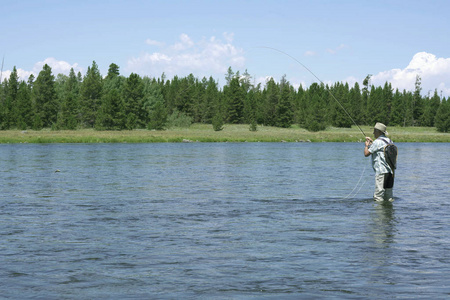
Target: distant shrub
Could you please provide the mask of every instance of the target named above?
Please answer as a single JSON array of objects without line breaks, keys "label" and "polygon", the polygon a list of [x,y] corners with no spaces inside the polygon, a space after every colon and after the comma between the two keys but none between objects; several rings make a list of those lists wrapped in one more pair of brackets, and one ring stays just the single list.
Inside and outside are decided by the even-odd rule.
[{"label": "distant shrub", "polygon": [[193,117],[190,116],[183,112],[178,111],[180,110],[175,109],[172,114],[168,116],[166,126],[169,128],[177,127],[186,128],[190,126],[193,122]]},{"label": "distant shrub", "polygon": [[224,122],[222,117],[218,114],[216,114],[212,119],[212,124],[214,131],[219,131],[223,130],[223,128]]}]

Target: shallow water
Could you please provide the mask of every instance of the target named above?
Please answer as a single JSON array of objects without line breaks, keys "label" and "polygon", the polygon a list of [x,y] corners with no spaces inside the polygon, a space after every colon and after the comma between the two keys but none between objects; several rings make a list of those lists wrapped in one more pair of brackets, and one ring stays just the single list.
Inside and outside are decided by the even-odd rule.
[{"label": "shallow water", "polygon": [[450,219],[449,215],[450,183],[450,144],[400,143],[393,204],[379,204],[372,201],[374,175],[368,158],[363,158],[363,143],[190,143],[186,144],[90,144],[0,145],[0,296],[7,298],[78,299],[169,298],[257,299],[340,298],[417,298],[442,299],[450,296]]}]

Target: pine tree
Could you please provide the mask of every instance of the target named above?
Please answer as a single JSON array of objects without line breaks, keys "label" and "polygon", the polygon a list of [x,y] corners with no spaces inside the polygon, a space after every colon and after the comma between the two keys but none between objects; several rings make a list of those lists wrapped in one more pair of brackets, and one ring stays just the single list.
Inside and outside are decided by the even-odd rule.
[{"label": "pine tree", "polygon": [[438,109],[437,110],[435,120],[435,124],[437,131],[442,132],[450,132],[450,99],[447,99],[447,101],[444,97],[442,101],[440,104]]},{"label": "pine tree", "polygon": [[17,113],[13,114],[17,116],[16,123],[16,127],[19,129],[24,130],[32,126],[32,110],[31,95],[31,91],[29,87],[25,81],[22,81],[19,86],[17,95],[15,108]]},{"label": "pine tree", "polygon": [[[95,128],[98,130],[120,130],[125,129],[126,118],[124,112],[124,104],[121,95],[120,90],[114,87],[107,90],[103,95],[101,100],[102,102],[96,121]],[[115,79],[109,79],[112,80],[119,80]]]},{"label": "pine tree", "polygon": [[398,89],[396,89],[392,99],[392,106],[390,118],[390,125],[393,126],[399,126],[403,125],[404,115],[403,101],[403,97],[401,93],[400,93]]},{"label": "pine tree", "polygon": [[286,79],[284,74],[280,84],[281,91],[278,103],[276,107],[276,126],[284,128],[288,128],[292,125],[293,117],[292,109],[291,90],[289,84]]},{"label": "pine tree", "polygon": [[106,75],[105,80],[109,80],[114,78],[115,77],[120,75],[119,68],[119,66],[117,64],[111,63],[108,70],[107,77]]},{"label": "pine tree", "polygon": [[356,82],[349,92],[349,100],[350,106],[348,110],[350,115],[351,115],[357,124],[363,124],[364,122],[364,113],[363,115],[364,110],[362,97],[360,87],[358,83],[359,82]]},{"label": "pine tree", "polygon": [[102,77],[95,61],[93,61],[92,66],[88,68],[86,75],[83,80],[81,85],[80,98],[81,109],[80,112],[81,122],[84,126],[89,127],[93,127],[95,123],[97,115],[98,110],[101,104],[102,90]]},{"label": "pine tree", "polygon": [[139,128],[143,128],[146,126],[145,121],[148,117],[144,113],[143,106],[144,86],[141,77],[137,74],[131,73],[129,77],[127,78],[123,87],[123,97],[125,105],[126,117],[126,126],[128,130]]},{"label": "pine tree", "polygon": [[437,110],[439,108],[440,102],[440,98],[438,94],[436,89],[432,98],[428,97],[424,98],[424,108],[423,113],[420,118],[419,123],[423,126],[433,127]]},{"label": "pine tree", "polygon": [[263,112],[263,118],[262,123],[267,126],[276,126],[276,108],[279,102],[280,94],[280,89],[272,77],[266,84],[265,88],[263,92],[264,97]]},{"label": "pine tree", "polygon": [[10,75],[9,80],[5,80],[4,90],[5,92],[3,105],[1,113],[2,115],[2,123],[0,126],[3,129],[8,129],[16,127],[16,121],[18,117],[17,113],[19,112],[15,109],[18,90],[19,88],[19,80],[17,70],[15,66],[14,66],[13,70]]},{"label": "pine tree", "polygon": [[44,127],[50,127],[55,124],[57,119],[58,105],[56,96],[55,85],[55,79],[49,66],[45,64],[39,74],[34,83],[33,88],[33,96],[35,104],[35,110],[36,110],[34,126],[35,129],[40,129]]},{"label": "pine tree", "polygon": [[420,126],[420,118],[424,111],[424,101],[421,95],[421,89],[422,91],[421,84],[421,79],[419,75],[417,75],[416,78],[415,86],[415,90],[413,96],[412,106],[413,122],[412,126]]},{"label": "pine tree", "polygon": [[327,110],[325,101],[323,97],[325,90],[323,86],[319,86],[317,83],[313,83],[310,87],[307,93],[307,110],[305,124],[305,129],[316,132],[317,131],[326,130],[326,110]]},{"label": "pine tree", "polygon": [[304,90],[302,85],[300,85],[294,97],[295,97],[294,104],[294,122],[298,124],[302,127],[306,126],[305,125],[306,115],[307,106],[306,101],[306,91]]},{"label": "pine tree", "polygon": [[145,119],[147,128],[150,129],[161,130],[165,128],[167,120],[167,112],[163,95],[161,89],[161,85],[155,81],[151,81],[147,76],[143,81],[144,85],[144,91],[143,108],[149,118]]},{"label": "pine tree", "polygon": [[243,120],[244,96],[243,90],[240,85],[238,77],[234,77],[231,81],[229,86],[224,90],[224,94],[226,98],[227,102],[228,110],[228,122],[233,123],[241,123]]},{"label": "pine tree", "polygon": [[[340,103],[340,104],[336,101],[332,101],[333,105],[327,106],[333,109],[329,114],[332,120],[332,124],[337,127],[350,128],[353,123],[351,119],[347,114],[347,112],[350,113],[349,96],[349,89],[348,84],[343,85],[342,83],[336,83],[333,94]],[[344,109],[340,106],[343,105]]]},{"label": "pine tree", "polygon": [[383,88],[379,87],[372,86],[368,100],[367,111],[367,113],[369,124],[375,124],[376,122],[380,122],[384,123],[385,122],[386,108],[385,103],[383,99]]},{"label": "pine tree", "polygon": [[219,94],[218,85],[215,80],[211,76],[206,83],[206,87],[205,92],[203,95],[203,100],[201,109],[202,113],[201,118],[202,123],[211,123],[213,115],[214,105],[217,101],[218,95]]}]

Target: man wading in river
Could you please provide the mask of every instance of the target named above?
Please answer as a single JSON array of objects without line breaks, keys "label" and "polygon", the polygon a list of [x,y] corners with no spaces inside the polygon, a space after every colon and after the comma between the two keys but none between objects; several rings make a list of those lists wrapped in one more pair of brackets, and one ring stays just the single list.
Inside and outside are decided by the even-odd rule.
[{"label": "man wading in river", "polygon": [[386,159],[385,148],[387,145],[391,145],[395,147],[392,141],[386,137],[387,133],[385,124],[380,123],[376,123],[373,133],[375,138],[374,142],[370,137],[366,137],[364,152],[364,154],[367,158],[371,154],[372,166],[375,172],[375,186],[374,201],[394,201],[393,194],[394,176],[395,162],[397,153],[395,148],[395,158],[394,162],[391,162],[390,158]]}]

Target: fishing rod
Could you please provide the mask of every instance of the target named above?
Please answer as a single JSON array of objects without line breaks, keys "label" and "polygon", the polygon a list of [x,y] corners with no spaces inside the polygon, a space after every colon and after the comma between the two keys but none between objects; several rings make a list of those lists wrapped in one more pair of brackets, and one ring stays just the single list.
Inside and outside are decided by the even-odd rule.
[{"label": "fishing rod", "polygon": [[[276,51],[285,55],[297,62],[299,64],[309,72],[320,82],[324,85],[323,81],[317,76],[306,66],[294,57],[285,52],[275,48],[264,46],[263,46],[257,48],[261,48],[270,49]],[[332,97],[340,106],[347,115],[359,129],[364,136],[365,138],[366,136],[366,135],[361,128],[355,121],[344,107],[340,101],[334,96],[330,89],[327,89],[329,93]]]}]

